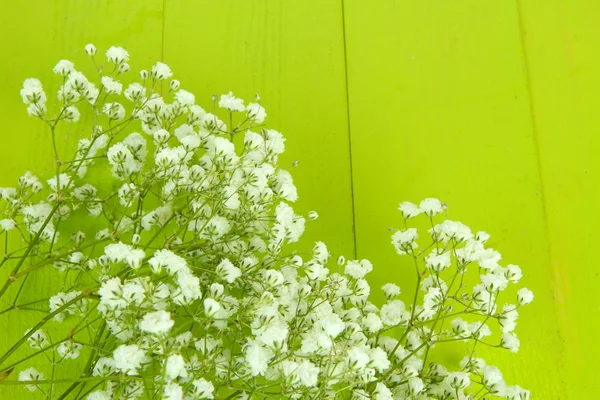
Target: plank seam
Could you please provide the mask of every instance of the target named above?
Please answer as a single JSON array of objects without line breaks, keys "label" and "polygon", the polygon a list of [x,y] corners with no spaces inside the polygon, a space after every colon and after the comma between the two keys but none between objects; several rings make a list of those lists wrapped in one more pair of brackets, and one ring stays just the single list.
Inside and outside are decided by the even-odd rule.
[{"label": "plank seam", "polygon": [[166,0],[162,0],[162,20],[161,41],[161,62],[165,62],[164,56],[165,50],[165,33],[166,17],[165,19],[166,11]]},{"label": "plank seam", "polygon": [[[547,244],[547,257],[551,267],[554,297],[554,307],[555,315],[558,325],[558,337],[560,344],[560,360],[564,367],[565,361],[565,334],[564,330],[567,324],[563,324],[563,319],[560,314],[565,315],[562,309],[564,307],[561,302],[562,296],[560,289],[560,282],[557,282],[556,266],[553,261],[551,243],[546,196],[542,170],[541,154],[539,140],[539,129],[536,121],[533,90],[532,86],[531,71],[527,49],[525,36],[526,32],[522,13],[521,0],[515,0],[516,4],[519,34],[523,60],[525,82],[528,95],[528,105],[531,123],[532,137],[534,144],[534,149],[537,166],[540,189],[540,195],[542,206],[543,227]],[[562,381],[563,391],[566,391],[566,382],[564,375]]]},{"label": "plank seam", "polygon": [[344,0],[341,0],[342,31],[344,60],[345,87],[347,119],[348,141],[350,176],[350,188],[352,216],[352,225],[354,258],[358,259],[356,228],[355,202],[354,195],[354,187],[353,166],[352,149],[351,124],[349,96],[349,88],[348,65],[347,54],[345,14],[345,7]]}]

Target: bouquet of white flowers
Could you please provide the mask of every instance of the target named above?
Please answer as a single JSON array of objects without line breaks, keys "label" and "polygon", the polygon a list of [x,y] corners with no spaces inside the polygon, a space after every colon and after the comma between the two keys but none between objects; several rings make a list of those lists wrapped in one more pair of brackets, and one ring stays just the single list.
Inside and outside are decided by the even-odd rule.
[{"label": "bouquet of white flowers", "polygon": [[[196,105],[194,95],[182,89],[168,66],[160,62],[123,88],[130,54],[120,46],[106,50],[107,65],[99,65],[93,44],[85,47],[98,73],[95,84],[65,59],[53,68],[62,81],[58,94],[59,105],[51,117],[46,108],[47,97],[39,80],[25,79],[21,94],[30,114],[46,123],[53,138],[56,174],[43,183],[28,171],[14,188],[1,188],[2,235],[19,235],[21,246],[9,248],[7,239],[3,263],[10,272],[0,289],[0,298],[12,305],[6,312],[20,309],[18,299],[29,275],[52,267],[64,275],[64,285],[48,300],[46,315],[9,349],[0,349],[0,384],[20,384],[47,399],[337,399],[479,399],[486,398],[529,399],[529,391],[505,384],[500,371],[476,356],[476,345],[518,350],[519,342],[514,333],[519,308],[533,300],[532,292],[521,288],[513,302],[498,309],[501,291],[522,277],[518,265],[499,266],[500,253],[483,245],[490,236],[444,217],[446,206],[437,199],[399,205],[405,226],[394,233],[391,240],[398,254],[413,258],[418,283],[411,306],[399,299],[400,287],[390,283],[383,286],[386,302],[380,308],[369,301],[370,288],[365,277],[373,268],[368,260],[332,259],[324,242],[315,243],[312,254],[286,251],[286,243],[298,242],[305,228],[305,217],[296,214],[290,204],[298,198],[290,173],[276,165],[286,141],[278,131],[263,128],[266,113],[258,98],[248,105],[231,93],[213,98],[211,113]],[[70,159],[57,151],[57,124],[79,121],[82,132],[89,132]],[[430,360],[436,348],[447,342],[465,342],[467,351],[462,362],[452,370]],[[417,228],[407,228],[407,221],[421,214],[428,220],[427,243],[419,246]],[[476,273],[477,285],[468,288],[468,271]],[[33,349],[26,357],[16,357],[27,344]],[[9,378],[15,368],[19,380]]]}]

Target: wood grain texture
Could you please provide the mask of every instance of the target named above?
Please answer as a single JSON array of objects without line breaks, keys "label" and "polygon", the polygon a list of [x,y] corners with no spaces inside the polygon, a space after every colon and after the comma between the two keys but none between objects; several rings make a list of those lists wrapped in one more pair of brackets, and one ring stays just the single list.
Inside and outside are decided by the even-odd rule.
[{"label": "wood grain texture", "polygon": [[600,3],[592,1],[553,1],[521,0],[520,5],[524,41],[531,84],[533,107],[543,184],[546,199],[551,253],[551,269],[555,277],[555,295],[558,306],[560,327],[564,333],[566,377],[569,399],[598,399],[600,395],[595,367],[600,356],[598,341],[600,334],[600,307],[595,297],[600,279],[600,267],[594,263],[598,246],[594,231],[598,222],[597,201],[600,197],[598,182],[600,175],[600,148],[598,98],[600,91],[600,77],[598,70],[600,59]]},{"label": "wood grain texture", "polygon": [[[12,2],[4,4],[0,18],[0,53],[3,61],[0,66],[0,109],[2,113],[3,129],[1,134],[0,159],[2,163],[2,174],[0,178],[0,187],[15,186],[18,179],[27,169],[46,179],[54,175],[54,167],[51,136],[43,123],[36,119],[28,117],[25,106],[21,102],[19,91],[25,78],[36,77],[41,80],[48,97],[48,106],[51,110],[57,101],[58,81],[51,68],[62,58],[74,61],[77,68],[88,74],[94,70],[84,50],[86,43],[94,43],[99,49],[98,57],[104,60],[104,51],[111,45],[124,46],[130,53],[132,70],[137,71],[142,68],[148,68],[162,56],[162,0],[152,0],[129,2],[116,1],[66,0],[51,1],[35,0],[26,2]],[[0,348],[3,354],[29,328],[39,321],[43,314],[25,311],[11,312],[0,315]],[[24,302],[47,298],[55,294],[62,282],[57,272],[49,269],[32,274],[27,283],[28,289],[23,291],[19,301]],[[85,133],[75,129],[73,125],[58,132],[58,154],[70,154],[76,147],[78,139]],[[13,400],[38,398],[20,386],[0,386],[0,398]],[[0,303],[0,310],[7,307],[6,299],[13,299],[17,286],[13,285],[12,291]],[[72,327],[63,326],[53,333],[64,336]],[[14,359],[32,352],[24,349],[15,354]],[[66,372],[73,362],[66,362],[58,371]],[[0,279],[5,282],[7,270],[0,270]],[[13,373],[12,380],[26,366],[17,368]],[[48,367],[42,369],[46,376],[51,376]]]},{"label": "wood grain texture", "polygon": [[[397,206],[402,200],[417,201],[427,197],[438,197],[449,204],[449,217],[492,234],[487,245],[500,250],[504,263],[520,264],[525,274],[522,283],[536,293],[536,302],[524,311],[517,332],[523,344],[518,355],[497,351],[480,353],[503,370],[507,382],[528,388],[540,399],[564,398],[563,350],[555,312],[554,279],[549,256],[543,209],[542,187],[538,167],[525,65],[523,61],[516,4],[502,1],[379,1],[375,3],[347,0],[345,4],[350,121],[358,256],[372,259],[375,268],[370,280],[374,288],[391,279],[401,285],[407,300],[412,296],[415,278],[409,259],[396,257],[389,239],[388,226],[399,228],[402,222]],[[446,361],[457,363],[451,354],[445,354]]]},{"label": "wood grain texture", "polygon": [[267,121],[268,127],[282,132],[286,138],[286,152],[281,160],[281,165],[288,166],[296,159],[300,162],[299,167],[291,169],[299,194],[299,199],[295,207],[303,215],[314,208],[320,215],[319,220],[308,222],[302,250],[309,250],[317,239],[325,241],[336,258],[342,254],[350,258],[354,252],[346,101],[341,3],[314,0],[301,2],[255,1],[242,2],[230,1],[167,0],[165,4],[165,60],[173,69],[185,88],[195,93],[198,104],[210,105],[210,95],[231,92],[251,101],[255,93],[259,93],[268,114]]},{"label": "wood grain texture", "polygon": [[[28,117],[18,94],[24,78],[35,76],[46,82],[53,80],[51,69],[59,58],[71,59],[85,71],[91,71],[82,47],[92,41],[100,50],[116,44],[129,49],[134,72],[161,59],[170,65],[183,87],[196,94],[197,103],[208,106],[211,94],[232,91],[245,100],[260,92],[270,127],[283,132],[287,139],[283,165],[299,160],[300,166],[292,170],[300,195],[298,212],[319,211],[320,219],[307,225],[304,249],[323,239],[334,253],[372,259],[375,269],[370,278],[374,291],[390,279],[402,286],[406,300],[413,294],[413,269],[391,249],[388,228],[401,226],[398,202],[435,196],[449,203],[449,217],[492,234],[488,244],[503,253],[503,262],[519,264],[525,273],[522,283],[536,292],[536,301],[524,311],[517,331],[523,344],[518,355],[494,352],[488,357],[502,368],[508,381],[531,389],[536,399],[599,399],[594,367],[600,355],[596,339],[600,333],[600,308],[594,298],[600,270],[594,263],[595,200],[599,198],[600,142],[597,103],[600,81],[597,71],[600,51],[599,3],[588,0],[449,1],[403,0],[274,1],[142,0],[132,1],[36,0],[6,3],[0,16],[0,53],[5,61],[0,64],[0,105],[5,129],[0,134],[1,186],[11,186],[26,169],[45,177],[53,174],[51,139],[41,123]],[[8,348],[38,317],[36,313],[0,314],[0,350]],[[22,295],[24,301],[52,295],[59,278],[49,271],[30,278],[34,288]],[[82,132],[67,128],[61,132],[60,151],[72,150]],[[0,386],[0,399],[28,399],[33,397],[21,388]],[[46,85],[52,104],[58,86]],[[449,363],[458,362],[450,353],[441,355]],[[345,91],[347,62],[349,94]]]}]

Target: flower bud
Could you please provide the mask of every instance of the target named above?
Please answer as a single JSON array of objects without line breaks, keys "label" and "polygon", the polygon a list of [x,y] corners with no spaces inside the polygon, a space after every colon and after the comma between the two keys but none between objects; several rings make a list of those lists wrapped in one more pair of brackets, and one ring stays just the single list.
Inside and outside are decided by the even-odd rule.
[{"label": "flower bud", "polygon": [[218,283],[213,283],[209,288],[209,292],[212,298],[218,299],[222,297],[224,293],[224,286]]},{"label": "flower bud", "polygon": [[523,288],[518,291],[518,301],[519,305],[526,305],[532,302],[534,297],[534,295],[532,291],[526,288]]},{"label": "flower bud", "polygon": [[345,264],[345,257],[343,256],[339,256],[337,259],[337,264],[340,265],[340,266]]},{"label": "flower bud", "polygon": [[135,245],[139,244],[141,239],[140,235],[136,233],[136,234],[133,235],[131,241],[133,245]]},{"label": "flower bud", "polygon": [[164,129],[159,129],[153,134],[154,138],[154,141],[157,146],[160,146],[165,144],[169,141],[170,133]]},{"label": "flower bud", "polygon": [[171,90],[175,90],[179,89],[180,85],[180,82],[177,80],[172,80],[170,83],[170,88]]},{"label": "flower bud", "polygon": [[221,305],[215,300],[211,298],[206,298],[204,301],[204,307],[205,315],[209,318],[213,316],[221,309]]},{"label": "flower bud", "polygon": [[146,80],[148,77],[148,71],[146,70],[141,70],[139,73],[140,77],[142,80]]},{"label": "flower bud", "polygon": [[309,221],[310,220],[314,220],[318,219],[319,215],[318,214],[316,211],[310,211],[308,214]]},{"label": "flower bud", "polygon": [[130,68],[129,64],[125,63],[124,63],[119,66],[119,71],[122,75],[123,74],[127,73],[130,69]]},{"label": "flower bud", "polygon": [[92,57],[96,54],[96,47],[92,44],[88,44],[85,46],[85,50],[88,55]]}]

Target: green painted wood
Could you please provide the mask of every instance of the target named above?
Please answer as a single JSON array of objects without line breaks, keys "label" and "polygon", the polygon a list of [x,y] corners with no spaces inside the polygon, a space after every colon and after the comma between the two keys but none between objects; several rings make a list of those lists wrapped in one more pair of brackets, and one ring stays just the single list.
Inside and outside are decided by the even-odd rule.
[{"label": "green painted wood", "polygon": [[600,389],[596,383],[597,375],[595,366],[600,356],[598,341],[600,334],[600,308],[595,297],[600,279],[600,269],[595,262],[598,245],[595,239],[595,229],[598,219],[596,204],[600,194],[598,179],[600,175],[600,147],[598,101],[600,90],[600,76],[597,71],[600,60],[600,25],[598,21],[600,3],[592,1],[549,1],[523,0],[519,4],[533,100],[533,113],[539,150],[543,187],[546,200],[551,254],[551,270],[555,277],[555,296],[558,306],[560,326],[564,333],[566,377],[570,399],[600,399]]},{"label": "green painted wood", "polygon": [[[517,383],[531,390],[538,399],[565,398],[562,339],[558,331],[554,293],[554,276],[550,262],[535,138],[530,112],[530,100],[515,2],[466,0],[454,2],[420,1],[377,1],[345,0],[350,123],[358,256],[372,259],[375,269],[370,279],[373,287],[392,279],[401,285],[407,300],[412,296],[416,279],[410,260],[397,257],[390,243],[387,227],[401,227],[401,216],[396,209],[399,202],[405,200],[417,202],[426,197],[438,197],[449,204],[449,217],[463,222],[477,230],[485,230],[492,235],[487,245],[499,249],[505,263],[519,264],[524,272],[523,284],[535,292],[536,302],[522,312],[522,319],[517,330],[523,346],[518,354],[499,351],[481,353],[502,368],[509,384]],[[457,363],[452,353],[444,353],[445,361]]]},{"label": "green painted wood", "polygon": [[291,165],[294,160],[299,160],[299,167],[291,169],[299,194],[299,200],[294,207],[303,215],[314,208],[320,215],[319,220],[308,222],[302,249],[310,249],[315,240],[324,240],[335,256],[342,254],[350,258],[353,254],[352,213],[348,140],[341,3],[314,0],[297,2],[261,1],[238,2],[230,1],[167,0],[165,4],[165,61],[172,67],[183,87],[195,93],[198,104],[211,106],[210,98],[213,93],[220,94],[230,92],[251,101],[255,93],[259,93],[268,114],[267,127],[281,131],[286,137],[286,152],[281,159],[281,165]]},{"label": "green painted wood", "polygon": [[[54,1],[36,0],[26,2],[12,2],[4,4],[0,16],[0,51],[3,61],[0,65],[0,105],[3,127],[1,135],[0,158],[2,162],[2,173],[0,177],[0,187],[14,186],[20,176],[28,169],[46,179],[54,175],[52,144],[49,133],[41,122],[28,116],[18,93],[25,78],[36,77],[41,80],[49,99],[48,104],[49,110],[57,101],[58,81],[51,69],[61,57],[74,61],[77,68],[90,75],[94,69],[83,48],[88,43],[94,43],[99,49],[99,56],[104,60],[103,52],[111,45],[123,45],[130,53],[132,71],[148,68],[162,56],[162,0],[148,0],[141,2],[60,0]],[[0,348],[2,353],[21,337],[25,330],[37,323],[44,314],[28,311],[11,311],[0,316]],[[23,291],[19,301],[24,302],[46,298],[57,293],[61,281],[57,273],[51,269],[34,273],[28,280],[28,289]],[[65,154],[74,150],[79,138],[83,133],[70,127],[59,131],[59,153]],[[0,386],[0,398],[13,400],[38,398],[20,386]],[[65,335],[72,327],[65,326],[58,329],[56,334]],[[0,279],[4,282],[8,273],[6,266],[0,272]],[[10,379],[15,379],[19,371],[30,365],[16,368]],[[15,356],[30,354],[32,349],[22,349]],[[70,365],[67,361],[58,373],[66,373]],[[9,306],[3,298],[0,302],[0,311]],[[43,371],[48,377],[51,371],[46,367]],[[17,239],[9,245],[18,246]],[[7,295],[6,299],[13,299],[15,295]]]},{"label": "green painted wood", "polygon": [[[284,164],[301,161],[293,173],[301,196],[296,209],[303,213],[316,208],[321,217],[307,226],[306,241],[325,240],[335,254],[354,254],[352,214],[356,214],[357,255],[373,260],[375,270],[370,280],[375,288],[390,280],[400,283],[408,300],[414,283],[413,269],[392,251],[387,228],[401,225],[397,203],[436,195],[449,204],[450,217],[493,235],[488,244],[503,253],[505,262],[520,264],[525,274],[523,283],[535,291],[536,301],[524,311],[517,331],[522,341],[521,352],[491,357],[503,370],[508,381],[531,389],[537,399],[600,399],[594,380],[594,366],[600,351],[595,342],[600,326],[594,295],[599,270],[594,265],[594,201],[600,193],[595,180],[600,174],[597,103],[600,81],[597,72],[600,26],[596,21],[600,6],[593,1],[523,0],[514,2],[463,0],[452,2],[380,0],[376,2],[345,0],[326,2],[148,0],[123,2],[111,1],[37,1],[6,4],[0,17],[0,51],[6,61],[0,64],[0,106],[4,123],[0,155],[3,165],[0,186],[11,186],[26,168],[40,175],[52,175],[51,140],[40,123],[28,117],[18,94],[23,79],[34,75],[49,83],[53,64],[60,58],[73,59],[78,67],[88,64],[82,46],[91,41],[101,48],[119,44],[131,51],[133,72],[162,59],[171,66],[183,87],[195,93],[199,104],[208,105],[211,94],[230,91],[249,100],[258,91],[269,114],[268,124],[288,137]],[[8,347],[37,317],[34,313],[0,314],[0,349]],[[45,272],[35,278],[31,293],[23,292],[23,299],[50,295],[57,276]],[[24,389],[0,386],[0,399],[32,398]],[[81,132],[63,130],[60,151],[72,150]],[[344,60],[348,67],[349,105],[346,101]],[[350,166],[354,175],[354,210],[351,195]],[[57,86],[46,86],[47,93],[54,98]],[[352,163],[349,154],[349,127],[352,147]],[[456,361],[450,353],[441,355],[451,362]]]}]

